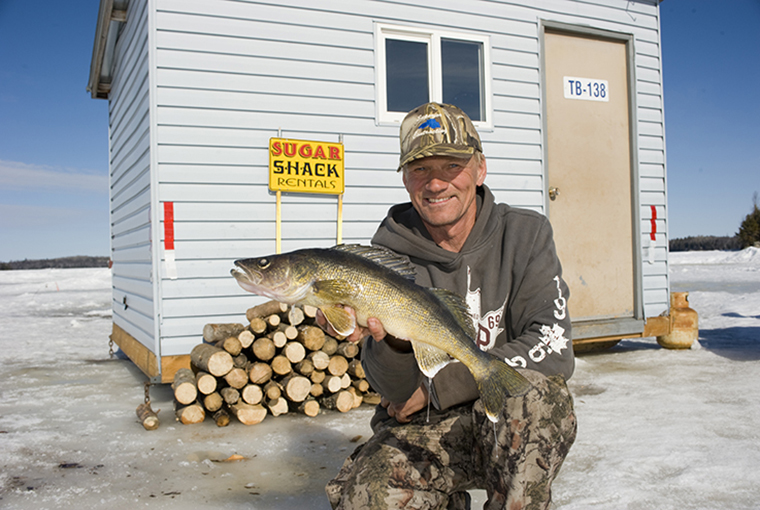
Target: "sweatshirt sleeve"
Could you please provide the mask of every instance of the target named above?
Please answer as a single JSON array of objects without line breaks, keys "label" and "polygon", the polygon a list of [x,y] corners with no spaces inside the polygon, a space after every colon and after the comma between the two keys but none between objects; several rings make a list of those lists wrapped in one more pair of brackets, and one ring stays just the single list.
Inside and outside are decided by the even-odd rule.
[{"label": "sweatshirt sleeve", "polygon": [[[504,317],[506,341],[497,342],[496,346],[488,352],[516,368],[527,368],[547,375],[562,374],[567,380],[574,372],[574,360],[571,337],[571,322],[567,308],[568,288],[562,277],[561,265],[556,253],[551,226],[545,217],[531,239],[522,239],[521,247],[511,262],[512,272],[512,283]],[[473,378],[462,363],[452,363],[446,367],[435,377],[433,394],[439,407],[443,409],[478,398],[479,394]]]}]

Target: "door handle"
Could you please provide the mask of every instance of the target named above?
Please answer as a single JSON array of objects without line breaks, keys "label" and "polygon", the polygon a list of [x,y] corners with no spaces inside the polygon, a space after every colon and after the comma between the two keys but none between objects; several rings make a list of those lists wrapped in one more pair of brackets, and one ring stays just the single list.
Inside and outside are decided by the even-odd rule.
[{"label": "door handle", "polygon": [[548,191],[550,200],[554,201],[560,194],[560,189],[556,187],[550,187]]}]

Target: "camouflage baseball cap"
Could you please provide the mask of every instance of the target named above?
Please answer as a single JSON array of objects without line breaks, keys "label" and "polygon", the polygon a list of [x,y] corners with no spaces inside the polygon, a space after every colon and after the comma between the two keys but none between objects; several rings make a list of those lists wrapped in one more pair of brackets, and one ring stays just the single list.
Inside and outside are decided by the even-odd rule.
[{"label": "camouflage baseball cap", "polygon": [[470,119],[463,111],[456,106],[431,102],[420,106],[409,112],[402,122],[400,128],[400,155],[399,170],[405,165],[414,160],[430,156],[444,156],[465,157],[473,155],[477,151],[482,152],[482,146],[479,136]]}]

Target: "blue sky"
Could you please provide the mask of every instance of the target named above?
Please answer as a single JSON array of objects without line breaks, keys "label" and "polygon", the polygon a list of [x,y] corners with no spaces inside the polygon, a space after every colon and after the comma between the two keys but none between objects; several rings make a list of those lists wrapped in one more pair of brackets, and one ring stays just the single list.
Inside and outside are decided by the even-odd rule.
[{"label": "blue sky", "polygon": [[[79,255],[109,255],[107,101],[92,99],[86,91],[99,2],[95,0],[77,0],[70,2],[36,2],[28,0],[0,0],[0,261]],[[669,207],[670,238],[694,235],[733,235],[752,206],[752,192],[760,190],[760,0],[665,0],[661,5]]]}]

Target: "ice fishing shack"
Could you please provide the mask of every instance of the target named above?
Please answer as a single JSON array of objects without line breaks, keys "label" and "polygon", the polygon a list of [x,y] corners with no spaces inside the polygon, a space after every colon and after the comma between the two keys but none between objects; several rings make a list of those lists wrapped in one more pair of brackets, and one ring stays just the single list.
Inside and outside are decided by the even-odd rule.
[{"label": "ice fishing shack", "polygon": [[[187,366],[190,349],[199,342],[206,323],[240,322],[257,298],[242,291],[228,273],[235,259],[294,249],[346,242],[367,243],[389,206],[408,199],[397,172],[398,124],[405,111],[430,100],[454,103],[467,111],[480,131],[489,165],[488,183],[499,201],[538,211],[550,217],[571,295],[574,345],[607,344],[625,338],[657,335],[667,330],[667,319],[658,316],[669,307],[667,205],[659,0],[479,0],[442,2],[365,0],[100,0],[88,89],[93,97],[108,100],[111,249],[113,293],[113,340],[154,381],[169,381],[178,367]],[[345,189],[340,193],[283,192],[269,190],[271,140],[310,145],[311,156],[322,143],[339,147]]]}]

